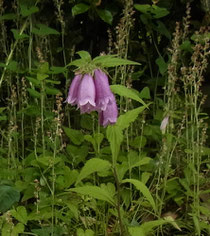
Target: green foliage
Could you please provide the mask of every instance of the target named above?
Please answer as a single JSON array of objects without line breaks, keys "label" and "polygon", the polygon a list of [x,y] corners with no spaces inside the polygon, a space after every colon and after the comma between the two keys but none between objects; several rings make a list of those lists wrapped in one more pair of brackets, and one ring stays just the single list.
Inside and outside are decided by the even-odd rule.
[{"label": "green foliage", "polygon": [[8,185],[0,185],[0,212],[4,212],[11,208],[11,207],[14,203],[19,201],[20,197],[20,192],[13,187]]}]

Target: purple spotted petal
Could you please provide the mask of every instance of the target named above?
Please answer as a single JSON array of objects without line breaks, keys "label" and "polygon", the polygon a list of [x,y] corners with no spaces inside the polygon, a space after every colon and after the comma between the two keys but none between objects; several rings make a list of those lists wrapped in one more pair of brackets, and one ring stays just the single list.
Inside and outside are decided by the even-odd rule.
[{"label": "purple spotted petal", "polygon": [[117,120],[118,112],[118,110],[116,102],[114,95],[112,95],[112,97],[111,102],[108,103],[106,109],[106,110],[99,112],[99,120],[100,124],[104,126],[105,127],[109,124],[115,124]]},{"label": "purple spotted petal", "polygon": [[108,78],[106,74],[102,71],[100,69],[96,69],[94,72],[94,80],[96,91],[96,106],[98,111],[105,111],[107,107],[107,106],[111,101],[113,97],[113,95],[110,89],[109,84]]},{"label": "purple spotted petal", "polygon": [[83,77],[79,87],[77,104],[80,109],[81,113],[85,113],[85,112],[89,113],[94,110],[96,110],[95,96],[96,92],[95,91],[95,87],[93,79],[91,75],[87,74],[85,74],[84,77]]},{"label": "purple spotted petal", "polygon": [[82,77],[82,75],[80,74],[78,75],[76,75],[73,80],[70,86],[67,99],[66,98],[66,102],[72,105],[73,105],[77,104],[78,92]]}]

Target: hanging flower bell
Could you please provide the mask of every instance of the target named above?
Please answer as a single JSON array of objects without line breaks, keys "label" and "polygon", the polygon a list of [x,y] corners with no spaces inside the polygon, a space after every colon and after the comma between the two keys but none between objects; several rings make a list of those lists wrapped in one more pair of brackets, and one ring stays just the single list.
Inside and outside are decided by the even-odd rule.
[{"label": "hanging flower bell", "polygon": [[93,78],[90,74],[84,74],[86,75],[79,74],[75,76],[70,86],[68,96],[66,102],[72,105],[76,105],[80,109],[81,113],[89,113],[93,111],[98,111],[99,115],[99,121],[101,125],[106,126],[109,124],[113,124],[117,122],[118,111],[116,101],[114,96],[110,88],[108,78],[106,74],[100,69],[95,69]]}]

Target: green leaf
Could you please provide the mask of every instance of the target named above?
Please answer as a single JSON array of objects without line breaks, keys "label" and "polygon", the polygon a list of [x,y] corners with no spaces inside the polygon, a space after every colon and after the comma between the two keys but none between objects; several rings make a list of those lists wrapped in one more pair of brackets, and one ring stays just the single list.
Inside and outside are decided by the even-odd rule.
[{"label": "green leaf", "polygon": [[150,99],[151,98],[150,93],[149,87],[144,87],[141,91],[139,95],[139,97],[143,99],[143,98],[148,99]]},{"label": "green leaf", "polygon": [[59,91],[58,89],[45,86],[45,88],[46,94],[53,95],[59,95],[60,94],[61,95],[60,89]]},{"label": "green leaf", "polygon": [[156,212],[157,208],[156,210],[156,206],[153,198],[149,190],[144,183],[138,180],[134,179],[126,179],[121,182],[123,183],[132,183],[144,196],[151,205],[154,211]]},{"label": "green leaf", "polygon": [[12,13],[7,13],[9,14],[5,14],[1,16],[0,15],[0,20],[12,20],[17,18],[17,15]]},{"label": "green leaf", "polygon": [[90,6],[86,4],[82,3],[78,3],[80,4],[76,4],[73,8],[72,6],[72,15],[74,16],[84,13],[89,10]]},{"label": "green leaf", "polygon": [[106,129],[106,134],[108,141],[109,141],[112,154],[113,160],[116,162],[120,148],[120,146],[123,140],[123,136],[122,131],[117,125],[111,125],[113,126],[108,126],[107,131]]},{"label": "green leaf", "polygon": [[105,56],[101,56],[95,57],[93,60],[93,64],[94,62],[96,66],[108,67],[112,67],[124,65],[141,65],[141,64],[136,62],[125,59],[120,58],[116,58],[115,55],[103,55]]},{"label": "green leaf", "polygon": [[137,118],[140,113],[147,107],[145,106],[141,106],[141,107],[131,110],[130,110],[124,114],[119,116],[119,117],[117,121],[116,125],[122,130],[129,127],[130,123],[134,122]]},{"label": "green leaf", "polygon": [[15,29],[11,29],[11,30],[13,34],[15,39],[17,40],[26,38],[30,37],[28,35],[23,33],[21,34],[20,35],[19,30]]},{"label": "green leaf", "polygon": [[167,70],[168,66],[166,62],[164,61],[163,57],[160,56],[160,57],[155,60],[157,61],[155,61],[158,66],[159,66],[159,70],[162,76],[163,75],[164,75]]},{"label": "green leaf", "polygon": [[150,15],[151,18],[155,18],[156,19],[161,18],[169,14],[170,13],[166,8],[162,8],[155,5],[151,5],[153,6],[146,4],[134,4],[134,7],[139,11],[145,14]]},{"label": "green leaf", "polygon": [[39,98],[41,97],[41,94],[37,91],[33,89],[29,88],[27,88],[27,90],[32,97]]},{"label": "green leaf", "polygon": [[43,24],[37,24],[36,27],[35,26],[32,30],[32,33],[42,36],[49,35],[59,35],[60,33],[56,30],[47,26]]},{"label": "green leaf", "polygon": [[39,11],[39,8],[35,6],[29,7],[25,5],[22,5],[21,3],[20,8],[20,12],[23,17],[25,17],[33,14]]},{"label": "green leaf", "polygon": [[107,202],[114,206],[115,204],[112,197],[110,196],[109,192],[104,189],[97,186],[85,186],[83,187],[72,188],[68,190],[74,192],[84,195],[88,195],[99,200],[102,200]]},{"label": "green leaf", "polygon": [[121,96],[126,96],[124,97],[130,98],[141,103],[142,104],[146,106],[146,105],[143,100],[139,97],[138,93],[137,92],[136,93],[134,89],[130,89],[122,85],[111,85],[110,87],[113,93],[117,94]]},{"label": "green leaf", "polygon": [[160,220],[156,220],[143,223],[141,226],[129,227],[129,232],[131,235],[132,236],[145,236],[152,231],[153,231],[153,228],[160,226],[164,224],[167,224],[168,222],[168,221],[161,219]]},{"label": "green leaf", "polygon": [[113,20],[113,18],[112,14],[109,10],[103,9],[98,9],[97,12],[100,18],[105,22],[111,25]]},{"label": "green leaf", "polygon": [[81,58],[82,59],[87,60],[91,60],[91,55],[86,51],[78,51],[77,53]]},{"label": "green leaf", "polygon": [[93,158],[91,159],[86,162],[79,175],[76,183],[77,184],[82,180],[91,174],[95,172],[98,172],[103,171],[110,168],[111,166],[111,165],[108,161],[97,158]]},{"label": "green leaf", "polygon": [[84,135],[78,130],[73,129],[65,127],[63,127],[64,131],[66,134],[74,144],[79,145],[84,141]]},{"label": "green leaf", "polygon": [[85,158],[87,157],[88,153],[88,147],[85,145],[79,146],[81,147],[71,145],[67,145],[67,152],[71,158],[70,163],[76,165],[80,163],[81,162],[85,163]]},{"label": "green leaf", "polygon": [[17,72],[18,66],[18,65],[17,61],[10,61],[10,63],[6,66],[8,70],[10,70],[14,72]]},{"label": "green leaf", "polygon": [[40,80],[38,80],[34,78],[26,76],[26,77],[29,81],[30,82],[34,85],[38,87],[40,87],[41,83]]},{"label": "green leaf", "polygon": [[0,212],[4,212],[11,208],[11,207],[14,203],[19,201],[20,197],[20,192],[13,187],[12,186],[4,185],[0,185]]},{"label": "green leaf", "polygon": [[170,40],[171,40],[171,34],[167,28],[166,28],[165,24],[161,21],[158,20],[157,23],[159,25],[155,26],[154,25],[154,29],[158,32],[165,36],[166,37]]},{"label": "green leaf", "polygon": [[67,65],[68,66],[77,66],[78,67],[82,66],[86,63],[86,59],[77,59],[75,60],[74,60]]},{"label": "green leaf", "polygon": [[25,207],[23,206],[19,206],[18,205],[17,210],[12,210],[10,211],[12,216],[18,220],[20,222],[26,225],[28,220],[27,217],[27,212]]}]

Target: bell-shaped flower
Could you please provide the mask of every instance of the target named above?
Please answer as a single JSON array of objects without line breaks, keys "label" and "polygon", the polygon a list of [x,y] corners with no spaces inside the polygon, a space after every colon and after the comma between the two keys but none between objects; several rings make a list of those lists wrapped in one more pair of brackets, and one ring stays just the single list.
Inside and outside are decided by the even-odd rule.
[{"label": "bell-shaped flower", "polygon": [[109,124],[115,124],[117,120],[118,114],[118,110],[116,102],[114,95],[112,95],[111,101],[107,104],[106,109],[106,110],[99,112],[99,120],[100,124],[104,126],[105,127]]},{"label": "bell-shaped flower", "polygon": [[78,93],[80,84],[81,82],[82,76],[83,75],[79,74],[75,76],[70,86],[67,99],[66,98],[66,102],[72,105],[78,104],[77,103]]},{"label": "bell-shaped flower", "polygon": [[98,111],[104,111],[107,109],[107,105],[110,103],[113,98],[113,95],[110,89],[109,84],[108,78],[106,74],[101,70],[100,69],[96,69],[94,72],[94,80],[96,92],[96,106]]},{"label": "bell-shaped flower", "polygon": [[89,113],[94,110],[96,110],[96,105],[95,101],[96,95],[95,85],[92,76],[88,74],[85,74],[83,77],[79,86],[78,94],[77,98],[77,102],[78,108],[80,108],[81,113]]}]

